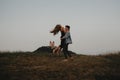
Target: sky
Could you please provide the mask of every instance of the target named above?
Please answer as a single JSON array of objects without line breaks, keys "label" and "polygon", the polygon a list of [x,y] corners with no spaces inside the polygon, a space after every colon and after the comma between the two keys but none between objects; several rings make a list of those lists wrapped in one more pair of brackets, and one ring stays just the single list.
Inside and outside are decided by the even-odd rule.
[{"label": "sky", "polygon": [[49,41],[55,41],[57,47],[60,43],[60,32],[58,35],[54,36],[48,32],[51,30],[56,26],[54,25],[60,24],[64,26],[66,25],[70,25],[71,29],[70,31],[71,33],[73,44],[69,44],[69,50],[71,50],[79,54],[101,54],[111,52],[120,51],[120,0],[0,0],[0,51],[33,51],[42,46],[47,46],[49,45]]}]

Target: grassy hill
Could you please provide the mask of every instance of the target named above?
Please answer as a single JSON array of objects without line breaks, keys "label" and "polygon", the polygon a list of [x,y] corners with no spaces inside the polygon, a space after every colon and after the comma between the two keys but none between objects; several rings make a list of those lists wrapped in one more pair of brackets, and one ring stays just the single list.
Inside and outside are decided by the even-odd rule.
[{"label": "grassy hill", "polygon": [[0,80],[120,80],[120,52],[115,54],[102,55],[96,56],[76,55],[74,55],[74,59],[73,61],[69,60],[68,62],[63,62],[64,56],[58,56],[47,54],[41,53],[43,54],[35,53],[25,53],[19,52],[13,53],[9,53],[5,52],[7,53],[0,53]]}]

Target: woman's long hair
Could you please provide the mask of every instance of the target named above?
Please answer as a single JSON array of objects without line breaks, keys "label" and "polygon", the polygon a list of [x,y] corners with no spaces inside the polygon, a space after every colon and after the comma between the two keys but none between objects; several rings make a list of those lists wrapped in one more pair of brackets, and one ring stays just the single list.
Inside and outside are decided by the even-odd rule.
[{"label": "woman's long hair", "polygon": [[59,24],[57,25],[56,25],[54,29],[51,31],[49,32],[52,33],[55,35],[58,34],[58,33],[61,29],[62,26]]}]

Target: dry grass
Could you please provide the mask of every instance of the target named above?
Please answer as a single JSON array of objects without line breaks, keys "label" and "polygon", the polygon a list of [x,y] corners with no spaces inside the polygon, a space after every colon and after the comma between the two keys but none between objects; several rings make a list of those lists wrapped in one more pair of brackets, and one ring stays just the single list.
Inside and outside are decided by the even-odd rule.
[{"label": "dry grass", "polygon": [[93,56],[78,55],[74,55],[74,59],[73,61],[63,62],[64,57],[62,56],[56,56],[45,54],[24,53],[20,52],[12,53],[7,53],[0,53],[0,80],[120,80],[120,53],[107,55]]}]

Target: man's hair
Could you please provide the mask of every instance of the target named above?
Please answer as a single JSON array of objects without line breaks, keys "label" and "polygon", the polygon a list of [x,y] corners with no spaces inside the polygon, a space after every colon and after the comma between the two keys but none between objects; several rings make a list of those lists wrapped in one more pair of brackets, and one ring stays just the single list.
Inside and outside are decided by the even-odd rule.
[{"label": "man's hair", "polygon": [[70,31],[70,26],[68,25],[64,26],[67,27]]}]

